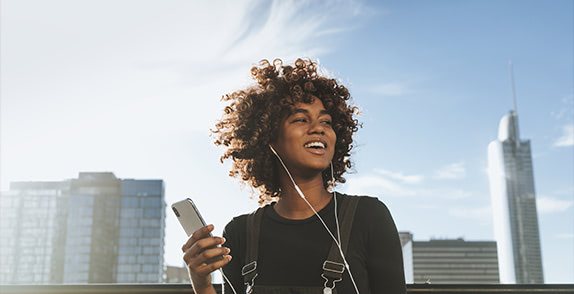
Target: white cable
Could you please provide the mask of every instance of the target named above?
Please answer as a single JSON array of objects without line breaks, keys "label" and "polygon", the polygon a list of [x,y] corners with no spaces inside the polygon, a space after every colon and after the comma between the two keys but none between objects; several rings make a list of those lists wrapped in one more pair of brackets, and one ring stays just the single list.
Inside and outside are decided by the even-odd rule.
[{"label": "white cable", "polygon": [[222,275],[227,282],[230,286],[234,294],[238,294],[237,293],[232,284],[226,276],[223,271],[222,268],[219,268],[219,270]]},{"label": "white cable", "polygon": [[[337,203],[335,191],[334,193],[335,209],[335,216],[338,236],[339,240],[336,239],[322,218],[308,201],[300,189],[295,182],[293,178],[281,158],[270,144],[269,146],[272,151],[277,157],[291,180],[295,188],[299,195],[308,205],[319,219],[337,246],[346,267],[349,273],[352,282],[357,294],[359,294],[358,288],[353,277],[348,263],[342,249],[340,242],[340,232],[336,205]],[[333,178],[333,170],[331,170],[332,176]],[[334,177],[333,182],[334,184]]]},{"label": "white cable", "polygon": [[[332,233],[322,218],[307,200],[302,193],[303,192],[300,192],[302,196],[302,197],[315,214],[319,219],[336,244],[339,250],[340,254],[349,273],[352,282],[357,294],[359,294],[358,288],[356,284],[353,276],[351,272],[350,267],[343,252],[340,242],[340,240],[335,239],[334,235]],[[338,235],[340,236],[338,220],[337,214],[336,216],[336,220]],[[337,203],[336,196],[334,192],[334,198],[335,204]],[[297,185],[297,191],[301,191],[298,187]],[[294,182],[292,184],[296,185]],[[336,209],[335,207],[335,213],[336,211],[337,207]]]}]

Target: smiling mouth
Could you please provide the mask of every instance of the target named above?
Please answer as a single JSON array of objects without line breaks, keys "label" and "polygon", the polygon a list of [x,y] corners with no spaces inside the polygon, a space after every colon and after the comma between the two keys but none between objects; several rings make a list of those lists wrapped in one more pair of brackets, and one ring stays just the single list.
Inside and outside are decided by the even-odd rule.
[{"label": "smiling mouth", "polygon": [[325,149],[327,145],[321,142],[316,141],[314,142],[310,142],[305,144],[304,146],[305,148],[320,149]]}]

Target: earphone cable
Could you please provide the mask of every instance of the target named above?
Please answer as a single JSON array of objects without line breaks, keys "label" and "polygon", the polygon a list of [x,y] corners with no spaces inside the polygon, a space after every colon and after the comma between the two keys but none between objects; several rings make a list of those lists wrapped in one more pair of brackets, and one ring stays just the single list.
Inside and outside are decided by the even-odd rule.
[{"label": "earphone cable", "polygon": [[[343,252],[340,242],[340,231],[339,226],[337,212],[337,207],[335,207],[335,216],[338,236],[339,240],[337,240],[322,218],[308,201],[298,186],[295,182],[289,171],[279,155],[277,153],[271,145],[269,145],[270,148],[279,160],[281,164],[287,173],[294,186],[300,197],[304,200],[321,222],[335,243],[337,245],[342,258],[347,269],[352,282],[357,294],[359,294],[358,288],[356,284],[353,276],[351,273],[350,267]],[[333,184],[334,184],[333,169],[331,162],[331,171]],[[335,206],[337,204],[336,195],[334,191],[335,202]]]},{"label": "earphone cable", "polygon": [[234,287],[233,286],[233,285],[226,276],[223,271],[222,268],[219,268],[219,270],[222,275],[227,282],[230,286],[234,294],[238,294],[237,293]]}]

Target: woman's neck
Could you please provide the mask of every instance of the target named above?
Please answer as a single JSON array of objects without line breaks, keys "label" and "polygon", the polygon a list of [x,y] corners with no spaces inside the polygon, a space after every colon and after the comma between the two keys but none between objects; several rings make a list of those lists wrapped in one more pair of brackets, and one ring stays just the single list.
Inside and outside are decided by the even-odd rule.
[{"label": "woman's neck", "polygon": [[[305,219],[314,215],[313,211],[301,196],[299,195],[290,179],[282,177],[280,180],[281,184],[281,195],[274,207],[275,211],[281,216],[288,219]],[[315,210],[318,211],[325,207],[330,202],[332,195],[324,187],[321,175],[320,174],[312,179],[295,179],[298,187],[300,188],[308,202],[312,205]]]}]

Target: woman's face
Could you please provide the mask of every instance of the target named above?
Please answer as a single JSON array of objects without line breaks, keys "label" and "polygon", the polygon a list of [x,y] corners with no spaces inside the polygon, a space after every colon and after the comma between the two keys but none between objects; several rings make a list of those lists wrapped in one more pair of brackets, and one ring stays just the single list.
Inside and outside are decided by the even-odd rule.
[{"label": "woman's face", "polygon": [[334,150],[336,139],[336,135],[332,127],[332,119],[330,114],[328,114],[321,100],[315,98],[312,104],[299,103],[295,105],[295,111],[282,121],[279,127],[277,140],[273,145],[292,174],[303,176],[310,175],[322,171],[329,166],[334,154]]}]

